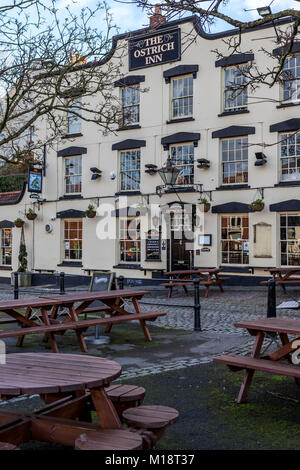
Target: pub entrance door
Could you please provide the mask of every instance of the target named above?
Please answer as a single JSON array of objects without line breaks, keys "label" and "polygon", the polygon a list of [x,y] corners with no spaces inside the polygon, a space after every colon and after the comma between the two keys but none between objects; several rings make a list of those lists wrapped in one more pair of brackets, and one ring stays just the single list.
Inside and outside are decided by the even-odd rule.
[{"label": "pub entrance door", "polygon": [[[194,230],[193,222],[194,218],[193,214],[194,212],[191,204],[186,204],[176,210],[170,209],[169,214],[168,247],[168,268],[170,271],[192,269],[194,261],[194,254],[193,250],[194,246],[193,240]],[[190,206],[188,208],[183,206]]]}]

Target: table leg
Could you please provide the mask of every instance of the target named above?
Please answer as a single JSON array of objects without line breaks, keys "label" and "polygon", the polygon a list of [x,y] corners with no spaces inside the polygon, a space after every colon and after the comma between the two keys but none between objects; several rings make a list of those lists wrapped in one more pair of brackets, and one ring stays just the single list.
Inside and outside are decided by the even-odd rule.
[{"label": "table leg", "polygon": [[[53,332],[50,332],[46,334],[49,336],[51,344],[52,350],[55,353],[59,353],[59,350],[56,341],[55,336]],[[47,309],[42,307],[41,310],[43,320],[45,325],[50,326],[51,324],[48,316],[48,312]]]},{"label": "table leg", "polygon": [[[25,336],[20,336],[17,340],[16,345],[17,347],[21,347],[23,344],[23,343]],[[29,319],[31,311],[31,309],[29,306],[26,310],[26,312],[24,317],[25,319]],[[20,326],[23,328],[26,326],[22,325]]]},{"label": "table leg", "polygon": [[[247,401],[247,397],[249,389],[251,385],[254,374],[254,370],[247,370],[237,399],[237,403],[242,403]],[[256,336],[252,351],[251,356],[255,358],[258,358],[263,343],[264,337],[264,333],[260,331],[256,334]]]},{"label": "table leg", "polygon": [[[146,324],[145,320],[139,320],[140,324],[145,336],[148,341],[152,341],[152,339],[148,328]],[[133,298],[132,301],[133,304],[136,311],[136,313],[142,313],[140,306],[138,302],[137,298]]]},{"label": "table leg", "polygon": [[[82,330],[76,330],[76,333],[79,344],[82,352],[88,352],[88,349],[85,342],[83,335]],[[73,304],[69,306],[69,310],[71,319],[75,322],[78,322],[78,317],[74,308],[74,306]]]},{"label": "table leg", "polygon": [[97,414],[102,428],[119,429],[122,427],[120,420],[113,404],[109,398],[108,398],[106,393],[104,389],[91,389],[90,391],[92,400]]}]

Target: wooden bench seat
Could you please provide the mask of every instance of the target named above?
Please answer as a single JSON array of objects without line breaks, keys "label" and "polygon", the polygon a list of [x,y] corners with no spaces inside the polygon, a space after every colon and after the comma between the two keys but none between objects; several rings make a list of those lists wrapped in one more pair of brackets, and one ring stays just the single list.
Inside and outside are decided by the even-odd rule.
[{"label": "wooden bench seat", "polygon": [[233,371],[237,371],[245,369],[250,370],[257,370],[274,374],[281,375],[289,376],[293,377],[300,378],[300,366],[282,362],[268,360],[264,359],[258,359],[251,357],[246,356],[230,355],[222,355],[213,359],[214,362],[218,363],[225,364]]},{"label": "wooden bench seat", "polygon": [[81,435],[76,439],[75,444],[75,450],[85,450],[83,451],[92,450],[138,450],[142,449],[142,438],[139,434],[131,432],[127,430],[119,429],[100,429],[94,432],[89,432]]},{"label": "wooden bench seat", "polygon": [[154,434],[153,445],[163,436],[168,426],[175,423],[179,415],[178,411],[176,409],[164,406],[156,405],[152,406],[139,406],[135,408],[130,408],[123,412],[123,419],[127,425],[131,427],[136,429],[140,429],[150,431]]},{"label": "wooden bench seat", "polygon": [[71,329],[78,330],[82,330],[86,329],[91,326],[113,324],[129,321],[136,320],[142,320],[155,321],[157,317],[166,315],[166,313],[158,312],[143,312],[138,314],[116,315],[111,317],[103,318],[97,318],[79,321],[77,322],[67,322],[59,323],[52,325],[44,325],[39,326],[14,329],[9,329],[4,331],[0,331],[0,338],[12,337],[19,336],[24,336],[29,334],[50,333],[54,333]]},{"label": "wooden bench seat", "polygon": [[121,420],[122,418],[122,414],[126,409],[136,407],[141,405],[143,401],[146,394],[145,388],[139,386],[131,385],[114,384],[104,389],[109,398],[113,403]]}]

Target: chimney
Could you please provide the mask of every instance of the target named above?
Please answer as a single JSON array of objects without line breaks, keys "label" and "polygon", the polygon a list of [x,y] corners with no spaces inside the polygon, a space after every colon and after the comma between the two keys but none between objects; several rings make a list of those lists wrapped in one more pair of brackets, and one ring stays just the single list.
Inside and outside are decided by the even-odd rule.
[{"label": "chimney", "polygon": [[77,66],[86,64],[86,58],[82,56],[80,55],[82,54],[72,54],[71,57],[71,63],[73,63]]},{"label": "chimney", "polygon": [[159,5],[155,5],[154,15],[150,16],[150,27],[156,27],[162,24],[165,24],[166,22],[166,17],[162,15],[161,8]]}]

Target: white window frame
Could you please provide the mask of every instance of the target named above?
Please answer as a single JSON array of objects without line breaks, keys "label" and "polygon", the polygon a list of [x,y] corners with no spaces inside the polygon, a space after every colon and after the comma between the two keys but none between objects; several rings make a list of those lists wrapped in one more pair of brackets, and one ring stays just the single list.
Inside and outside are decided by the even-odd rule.
[{"label": "white window frame", "polygon": [[[64,157],[63,161],[64,169],[64,194],[67,195],[81,194],[82,190],[82,156],[80,155],[78,156],[72,156]],[[77,161],[80,161],[80,172],[77,173],[72,175],[67,175],[67,162],[71,160]],[[80,190],[78,191],[68,191],[67,179],[68,177],[70,178],[79,177],[80,179]]]},{"label": "white window frame", "polygon": [[[170,156],[172,163],[178,168],[183,168],[177,179],[176,184],[177,185],[190,186],[194,184],[195,173],[194,164],[194,158],[195,160],[194,151],[194,146],[193,142],[183,142],[185,143],[170,144],[169,148]],[[184,157],[183,148],[188,147],[193,149],[193,161],[188,163],[184,163]],[[181,151],[182,158],[182,162],[178,157],[178,153],[177,158],[173,158],[172,149],[176,149],[177,152],[180,147],[182,147],[182,153]],[[189,175],[188,171],[185,176],[185,169],[190,168],[193,170]],[[181,181],[186,175],[190,181],[188,182]]]},{"label": "white window frame", "polygon": [[[286,257],[287,255],[287,262],[289,261],[288,248],[288,244],[292,245],[294,244],[296,246],[298,242],[298,237],[296,240],[296,232],[295,234],[295,238],[289,238],[288,235],[288,217],[295,217],[295,216],[300,218],[300,213],[290,213],[284,212],[286,213],[280,213],[279,216],[279,238],[280,242],[279,246],[280,266],[284,267],[287,266],[299,266],[299,264],[282,264],[282,254],[284,254],[282,251],[281,246],[282,242],[287,244]],[[286,234],[286,239],[282,238],[281,233],[281,229],[282,227],[281,222],[281,218],[285,216],[286,222],[285,226]],[[300,262],[300,251],[295,251],[296,255],[297,254],[299,253],[299,259],[298,261]],[[299,245],[298,244],[300,250],[300,243]]]},{"label": "white window frame", "polygon": [[[177,76],[171,78],[170,97],[170,115],[173,120],[184,118],[192,117],[193,115],[194,88],[194,78],[192,74],[185,75]],[[181,82],[189,78],[189,83],[188,88],[191,84],[191,90],[189,89],[187,94],[185,95],[174,97],[174,89],[175,83]],[[186,100],[191,101],[191,107],[189,103],[187,106],[183,105],[183,110],[186,106],[189,112],[181,112],[176,115],[174,112],[174,103],[176,100],[181,101]]]},{"label": "white window frame", "polygon": [[[249,163],[248,144],[249,146],[248,140],[248,136],[241,136],[239,137],[234,137],[224,138],[220,139],[220,146],[221,166],[220,164],[221,170],[221,176],[222,186],[229,185],[234,185],[247,184],[249,180]],[[235,141],[234,147],[232,151],[229,148],[230,144],[228,142],[228,158],[230,158],[230,152],[236,153],[238,151],[236,143],[239,140],[243,141],[246,140],[247,142],[246,148],[247,152],[247,159],[243,159],[235,160],[237,159],[231,160],[223,161],[223,142],[227,141],[227,142],[231,141]],[[237,176],[237,172],[235,169],[235,182],[225,182],[224,174],[224,168],[225,164],[232,165],[236,168],[238,164],[242,165],[247,162],[247,181],[242,180],[241,182],[236,182]],[[228,178],[230,178],[230,171],[228,174]],[[240,148],[243,149],[243,144]],[[242,169],[242,174],[244,171]]]},{"label": "white window frame", "polygon": [[[122,116],[122,126],[127,127],[134,125],[138,125],[140,121],[140,86],[138,83],[137,85],[127,86],[120,89],[121,94]],[[128,110],[127,112],[124,110]],[[125,115],[128,114],[128,116]]]},{"label": "white window frame", "polygon": [[[232,106],[226,106],[226,94],[228,90],[228,87],[226,87],[226,74],[231,71],[238,70],[242,70],[243,68],[247,68],[247,64],[242,64],[240,65],[228,66],[223,69],[223,93],[222,102],[223,112],[228,112],[232,111],[233,112],[241,110],[248,110],[248,89],[247,87],[237,90],[236,96],[234,98],[234,102],[238,101],[241,96],[242,100],[242,104],[236,104]],[[244,77],[246,83],[247,79],[242,75],[241,75],[241,82]]]},{"label": "white window frame", "polygon": [[[249,214],[247,213],[243,213],[239,214],[227,214],[221,215],[220,224],[221,232],[220,236],[221,252],[221,265],[232,266],[248,266],[249,264],[249,255],[250,257],[249,248],[250,231],[249,222]],[[244,238],[236,239],[238,241],[242,243],[242,248],[240,251],[236,251],[236,253],[241,253],[242,259],[242,261],[244,257],[244,253],[248,253],[248,262],[246,263],[232,263],[223,261],[223,251],[222,242],[232,242],[235,240],[233,239],[228,239],[230,238],[224,239],[222,237],[222,220],[223,218],[236,219],[240,218],[241,219],[245,218],[246,216],[248,220],[248,227],[244,227],[249,229],[248,230],[248,239]],[[244,250],[244,243],[247,243],[248,249],[249,250]],[[229,227],[234,227],[234,225],[229,225]],[[228,255],[230,252],[230,250],[227,250]],[[243,224],[241,230],[242,232],[243,230]],[[230,224],[233,221],[231,220]],[[234,251],[231,253],[235,253]],[[242,219],[241,222],[242,224]]]},{"label": "white window frame", "polygon": [[[68,262],[80,262],[82,261],[83,241],[83,223],[82,218],[77,219],[75,218],[73,219],[70,218],[66,219],[62,219],[63,223],[63,229],[62,242],[63,240],[62,249],[62,257],[63,261]],[[81,240],[78,236],[78,238],[66,238],[65,234],[66,230],[66,224],[69,223],[73,223],[71,222],[81,223]],[[71,251],[71,247],[70,242],[73,240],[77,240],[81,241],[81,250],[80,247],[77,249],[72,249],[75,251],[81,252],[81,257],[75,258],[67,257],[66,254],[67,249],[70,253]],[[70,229],[69,227],[69,230],[75,230],[80,231],[80,228],[77,227],[77,229]],[[69,243],[69,248],[66,248],[66,243]]]},{"label": "white window frame", "polygon": [[[283,82],[280,88],[280,97],[281,103],[299,103],[300,101],[300,54],[292,54],[294,55],[289,55],[285,60],[283,68],[283,73],[282,73],[284,84]],[[296,74],[295,73],[296,77],[290,79],[284,80],[285,72],[285,67],[288,62],[289,65],[291,60],[292,60],[295,59],[295,61],[299,63],[299,65],[296,64],[295,70]],[[293,94],[290,98],[286,99],[285,100],[284,93],[285,83],[289,83],[287,82],[291,82],[291,84],[295,83],[296,90],[298,91],[298,98],[293,98]]]},{"label": "white window frame", "polygon": [[[287,181],[300,181],[300,132],[294,133],[296,132],[285,132],[279,134],[279,157],[280,163],[279,167],[280,177],[280,181],[284,182]],[[286,142],[287,155],[282,156],[282,150],[285,145],[285,141],[290,137],[295,139],[295,144],[293,144]],[[286,174],[288,177],[284,177],[283,172],[283,160],[287,160],[287,170],[290,172]],[[290,151],[294,146],[295,153],[289,155]],[[292,159],[296,160],[295,161],[295,166],[292,165]],[[296,171],[292,172],[291,170],[294,168]],[[289,177],[291,175],[295,175],[295,177]],[[298,167],[298,173],[297,169]]]},{"label": "white window frame", "polygon": [[[119,217],[119,256],[120,264],[140,264],[141,260],[141,219],[138,217]],[[133,261],[121,259],[122,255],[121,246],[122,248],[122,243],[125,244],[125,248],[122,253],[128,253],[131,251],[127,247],[132,244],[131,248],[137,247],[136,253],[137,255],[135,260]],[[138,229],[134,227],[131,228],[126,225],[127,221],[129,221],[129,225],[133,221],[135,221],[135,225],[139,227]],[[126,234],[129,234],[129,237],[127,238]]]},{"label": "white window frame", "polygon": [[[74,98],[68,99],[67,104],[66,128],[67,135],[69,135],[78,134],[82,132],[82,117],[81,119],[82,111],[82,98],[80,97],[76,97]],[[79,115],[79,116],[68,111],[68,108],[74,109],[72,110]]]},{"label": "white window frame", "polygon": [[[134,149],[130,149],[119,151],[119,187],[120,191],[125,191],[123,192],[132,191],[140,191],[141,175],[141,151],[139,147]],[[130,155],[128,155],[128,165],[126,165],[126,161],[124,164],[125,168],[122,169],[122,161],[123,155],[126,159],[126,154],[136,154],[135,160],[136,166],[133,168],[126,168],[128,166],[130,166],[130,161],[135,161],[130,158]],[[122,180],[123,174],[126,179],[128,186],[133,185],[128,188],[122,186]],[[138,175],[138,181],[133,180],[135,175]]]},{"label": "white window frame", "polygon": [[[0,239],[1,248],[1,252],[0,265],[3,266],[11,266],[12,264],[12,229],[10,228],[1,228]],[[11,262],[9,263],[2,262],[5,258],[7,250],[10,251],[10,256]],[[9,233],[9,245],[6,245],[2,242],[4,242],[5,232]]]}]

